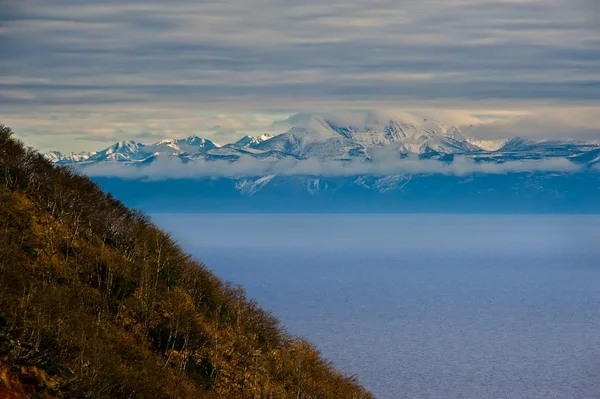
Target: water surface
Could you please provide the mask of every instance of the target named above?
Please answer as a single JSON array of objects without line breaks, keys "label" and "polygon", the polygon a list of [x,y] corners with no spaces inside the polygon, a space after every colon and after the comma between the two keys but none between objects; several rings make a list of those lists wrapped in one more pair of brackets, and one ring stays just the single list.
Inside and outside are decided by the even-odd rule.
[{"label": "water surface", "polygon": [[172,234],[186,250],[194,254],[224,279],[240,284],[264,307],[274,312],[290,332],[307,338],[345,374],[355,375],[380,398],[600,398],[600,216],[364,215],[193,215],[155,214],[153,219]]}]

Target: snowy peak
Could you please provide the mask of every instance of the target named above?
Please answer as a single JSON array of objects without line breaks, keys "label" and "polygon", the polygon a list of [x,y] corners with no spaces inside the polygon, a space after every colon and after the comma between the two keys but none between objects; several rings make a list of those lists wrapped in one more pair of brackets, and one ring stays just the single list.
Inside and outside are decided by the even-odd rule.
[{"label": "snowy peak", "polygon": [[262,134],[264,135],[256,136],[251,136],[247,135],[241,138],[241,139],[234,143],[234,146],[242,148],[246,147],[250,147],[270,139],[274,137],[273,135],[267,134]]},{"label": "snowy peak", "polygon": [[62,154],[56,151],[50,152],[44,155],[48,159],[52,162],[57,163],[88,162],[137,162],[154,159],[160,155],[175,156],[179,156],[183,154],[192,154],[203,153],[220,147],[218,145],[209,140],[195,136],[191,136],[185,139],[167,139],[161,140],[153,144],[144,144],[129,140],[121,141],[116,143],[101,151],[94,153],[76,153]]},{"label": "snowy peak", "polygon": [[343,132],[333,126],[328,122],[321,118],[312,118],[302,125],[292,128],[287,132],[253,146],[253,148],[263,151],[276,151],[286,153],[298,158],[313,158],[323,160],[349,160],[355,158],[368,158],[365,150],[365,146],[360,143],[355,141]]},{"label": "snowy peak", "polygon": [[176,140],[176,144],[182,146],[189,146],[203,149],[208,150],[220,147],[219,145],[207,139],[201,138],[197,136],[193,135],[185,139]]},{"label": "snowy peak", "polygon": [[107,155],[114,154],[134,154],[139,152],[142,147],[144,147],[144,144],[138,143],[134,141],[129,140],[125,141],[121,141],[116,143],[101,152]]},{"label": "snowy peak", "polygon": [[425,119],[417,120],[396,120],[383,118],[379,115],[369,114],[364,120],[351,123],[324,117],[313,117],[305,119],[299,126],[294,127],[287,132],[257,146],[257,148],[284,151],[305,158],[313,156],[330,159],[346,159],[357,156],[369,158],[368,154],[371,148],[389,146],[395,147],[401,153],[429,154],[433,151],[441,153],[457,154],[482,150],[468,141],[458,128],[454,127],[447,129],[436,121]]},{"label": "snowy peak", "polygon": [[209,140],[195,136],[191,136],[184,139],[168,139],[162,140],[147,147],[154,147],[155,151],[162,152],[161,149],[169,148],[177,153],[194,152],[202,150],[208,151],[220,147],[220,146]]},{"label": "snowy peak", "polygon": [[43,157],[47,160],[53,163],[56,163],[62,160],[63,159],[63,155],[61,152],[57,151],[53,151],[43,154]]},{"label": "snowy peak", "polygon": [[89,160],[94,161],[131,161],[144,159],[148,154],[143,149],[146,145],[130,140],[125,141],[120,141],[90,157]]},{"label": "snowy peak", "polygon": [[535,145],[535,142],[518,137],[516,137],[505,142],[503,146],[499,149],[505,152],[517,150],[521,150],[530,147],[531,145]]},{"label": "snowy peak", "polygon": [[455,126],[451,126],[445,133],[444,135],[449,138],[459,141],[468,141],[467,137],[463,134],[459,128]]},{"label": "snowy peak", "polygon": [[508,139],[492,140],[484,140],[474,139],[468,138],[467,141],[471,144],[485,151],[491,152],[496,151],[500,149],[507,144]]},{"label": "snowy peak", "polygon": [[134,141],[128,140],[124,140],[126,141],[121,141],[108,148],[115,148],[117,152],[118,151],[123,152],[133,152],[138,151],[140,147],[145,146],[142,144]]},{"label": "snowy peak", "polygon": [[46,159],[53,163],[70,163],[87,161],[90,157],[96,154],[95,152],[81,152],[75,153],[77,152],[62,153],[58,151],[53,151],[43,155],[45,159]]}]

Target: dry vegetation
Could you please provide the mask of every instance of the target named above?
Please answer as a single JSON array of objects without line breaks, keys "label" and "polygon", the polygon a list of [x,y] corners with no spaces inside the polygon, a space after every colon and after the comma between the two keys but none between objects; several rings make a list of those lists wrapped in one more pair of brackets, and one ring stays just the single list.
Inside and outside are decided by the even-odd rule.
[{"label": "dry vegetation", "polygon": [[0,124],[0,397],[76,398],[372,398],[355,380],[338,373],[324,361],[310,344],[286,334],[273,316],[245,297],[243,290],[223,283],[198,262],[187,255],[163,232],[151,224],[145,215],[127,208],[117,200],[106,194],[92,181],[65,168],[54,166],[10,136],[12,130]]}]

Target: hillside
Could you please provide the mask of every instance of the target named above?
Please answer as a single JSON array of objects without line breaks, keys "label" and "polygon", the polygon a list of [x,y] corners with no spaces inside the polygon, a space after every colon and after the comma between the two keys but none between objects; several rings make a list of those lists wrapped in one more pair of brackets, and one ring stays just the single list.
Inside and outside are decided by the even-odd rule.
[{"label": "hillside", "polygon": [[278,324],[276,318],[245,297],[243,290],[221,282],[199,262],[189,257],[163,232],[154,226],[145,215],[127,208],[120,202],[100,190],[96,183],[63,167],[58,167],[11,137],[11,129],[0,125],[0,396],[18,398],[301,398],[372,398],[370,394],[358,385],[354,378],[340,375],[305,341],[288,335]]}]

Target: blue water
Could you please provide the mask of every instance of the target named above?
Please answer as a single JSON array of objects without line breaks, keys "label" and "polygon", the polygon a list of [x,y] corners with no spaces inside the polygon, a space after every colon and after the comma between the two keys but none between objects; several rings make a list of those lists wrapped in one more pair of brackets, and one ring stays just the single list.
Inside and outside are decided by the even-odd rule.
[{"label": "blue water", "polygon": [[354,375],[380,398],[600,398],[600,216],[328,215],[177,215],[155,214],[152,218],[220,277],[245,286],[248,295],[276,314],[288,331],[308,339],[345,374]]}]

